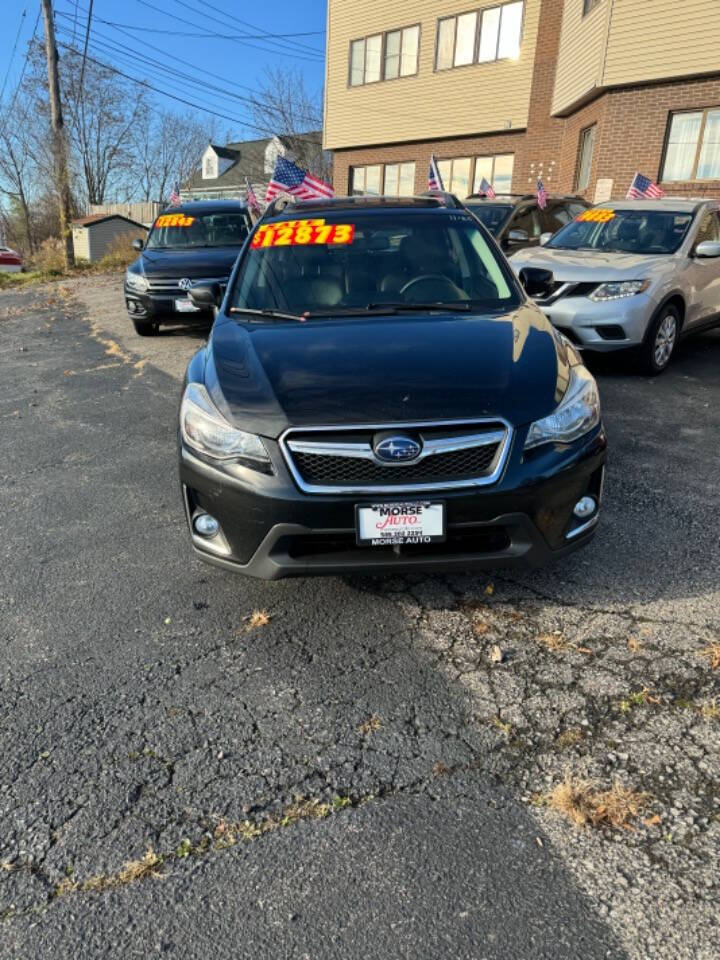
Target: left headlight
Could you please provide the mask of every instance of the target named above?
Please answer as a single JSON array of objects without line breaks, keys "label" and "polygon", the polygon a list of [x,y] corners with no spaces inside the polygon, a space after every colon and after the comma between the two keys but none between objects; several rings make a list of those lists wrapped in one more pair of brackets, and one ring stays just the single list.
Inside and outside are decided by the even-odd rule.
[{"label": "left headlight", "polygon": [[180,409],[180,423],[183,440],[190,447],[212,458],[225,461],[243,459],[267,468],[270,464],[270,459],[262,440],[256,435],[239,430],[229,424],[214,404],[204,386],[194,383],[189,383],[185,391]]},{"label": "left headlight", "polygon": [[650,284],[650,280],[631,280],[627,281],[615,281],[602,283],[593,291],[588,295],[590,299],[597,302],[618,299],[633,296],[645,291]]},{"label": "left headlight", "polygon": [[525,450],[547,442],[569,443],[579,438],[594,428],[600,422],[600,401],[596,382],[588,370],[582,364],[571,368],[571,379],[563,399],[555,410],[548,416],[531,424],[525,444]]},{"label": "left headlight", "polygon": [[144,274],[138,273],[128,270],[126,272],[125,279],[127,286],[131,289],[142,293],[148,289],[149,284]]}]

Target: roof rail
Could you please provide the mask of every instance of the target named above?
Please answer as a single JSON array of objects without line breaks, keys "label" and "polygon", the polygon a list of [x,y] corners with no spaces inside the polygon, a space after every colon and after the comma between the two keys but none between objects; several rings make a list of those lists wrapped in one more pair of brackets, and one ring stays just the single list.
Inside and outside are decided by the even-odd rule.
[{"label": "roof rail", "polygon": [[424,207],[434,207],[441,206],[453,208],[462,208],[462,203],[451,193],[433,191],[414,196],[363,195],[303,200],[286,197],[279,197],[271,201],[265,210],[262,219],[268,219],[289,209],[293,211],[309,211],[315,209],[340,208],[349,206],[360,207],[405,207],[409,206]]}]

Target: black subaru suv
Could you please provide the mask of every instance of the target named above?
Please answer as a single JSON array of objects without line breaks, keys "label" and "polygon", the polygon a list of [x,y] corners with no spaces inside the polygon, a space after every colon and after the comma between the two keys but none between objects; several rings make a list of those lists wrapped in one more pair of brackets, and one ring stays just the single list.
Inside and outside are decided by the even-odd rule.
[{"label": "black subaru suv", "polygon": [[179,450],[182,495],[192,543],[200,557],[228,569],[264,578],[346,572],[542,564],[588,543],[599,517],[606,444],[596,384],[577,353],[528,298],[553,280],[548,271],[526,270],[524,291],[486,230],[452,197],[395,199],[356,197],[271,207],[242,250],[225,294],[218,284],[197,285],[189,294],[197,306],[220,305],[208,343],[189,361],[180,411]]},{"label": "black subaru suv", "polygon": [[156,219],[145,243],[139,239],[132,244],[141,254],[127,269],[124,286],[126,306],[137,333],[143,336],[156,335],[161,323],[208,321],[211,315],[206,308],[198,309],[189,298],[188,293],[195,283],[218,283],[224,289],[240,249],[251,231],[252,225],[246,204],[233,200],[190,202],[168,208]]},{"label": "black subaru suv", "polygon": [[535,194],[498,194],[493,199],[480,194],[471,194],[463,203],[495,237],[502,248],[507,254],[542,243],[544,236],[548,237],[591,206],[581,196],[549,195],[545,208],[540,209]]}]

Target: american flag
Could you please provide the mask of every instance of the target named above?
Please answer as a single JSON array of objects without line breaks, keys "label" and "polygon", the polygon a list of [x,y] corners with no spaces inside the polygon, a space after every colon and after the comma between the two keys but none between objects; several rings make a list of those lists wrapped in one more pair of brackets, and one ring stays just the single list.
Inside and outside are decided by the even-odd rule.
[{"label": "american flag", "polygon": [[548,194],[546,189],[541,179],[537,179],[537,199],[538,205],[540,209],[545,209],[547,205]]},{"label": "american flag", "polygon": [[281,193],[289,193],[301,200],[333,197],[334,193],[332,186],[301,169],[298,165],[284,157],[279,156],[276,161],[274,172],[267,189],[265,201],[268,203]]},{"label": "american flag", "polygon": [[428,189],[431,191],[444,191],[443,181],[438,168],[436,159],[434,155],[431,155],[429,172],[428,177]]},{"label": "american flag", "polygon": [[169,205],[172,206],[178,205],[180,202],[179,186],[176,183],[170,194],[169,199]]},{"label": "american flag", "polygon": [[627,192],[626,198],[631,199],[657,199],[665,196],[664,191],[649,178],[636,171],[636,173]]},{"label": "american flag", "polygon": [[246,178],[246,192],[248,205],[251,210],[260,214],[261,210],[260,204],[254,190],[247,177]]},{"label": "american flag", "polygon": [[479,186],[479,192],[489,199],[492,199],[496,197],[496,193],[492,185],[488,182],[486,178],[482,178],[481,182]]}]

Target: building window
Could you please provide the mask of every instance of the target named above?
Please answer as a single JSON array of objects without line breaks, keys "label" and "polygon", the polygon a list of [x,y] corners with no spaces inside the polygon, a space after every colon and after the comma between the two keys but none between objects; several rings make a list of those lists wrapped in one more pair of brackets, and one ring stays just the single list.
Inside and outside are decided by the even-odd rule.
[{"label": "building window", "polygon": [[420,28],[416,25],[352,41],[350,47],[350,85],[355,86],[417,74],[419,48]]},{"label": "building window", "polygon": [[470,192],[470,183],[471,161],[469,157],[438,160],[438,169],[444,185],[444,189],[461,197],[467,197]]},{"label": "building window", "polygon": [[438,21],[436,60],[436,70],[443,70],[476,62],[486,62],[517,57],[520,49],[524,4],[521,0],[443,19]]},{"label": "building window", "polygon": [[601,0],[583,0],[583,17],[589,13],[597,6],[598,6]]},{"label": "building window", "polygon": [[410,196],[414,194],[415,170],[415,162],[404,163],[358,167],[353,167],[351,171],[351,195],[369,195]]},{"label": "building window", "polygon": [[514,154],[477,157],[475,161],[474,182],[473,192],[480,193],[480,185],[483,179],[487,180],[493,187],[496,193],[509,193],[511,189],[514,160]]},{"label": "building window", "polygon": [[720,108],[716,108],[692,112],[671,114],[670,118],[661,179],[665,181],[683,181],[720,179]]},{"label": "building window", "polygon": [[576,190],[584,190],[589,187],[596,132],[596,126],[594,125],[582,131],[580,135],[576,181]]}]

